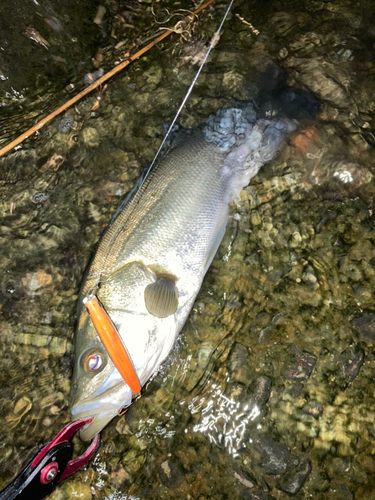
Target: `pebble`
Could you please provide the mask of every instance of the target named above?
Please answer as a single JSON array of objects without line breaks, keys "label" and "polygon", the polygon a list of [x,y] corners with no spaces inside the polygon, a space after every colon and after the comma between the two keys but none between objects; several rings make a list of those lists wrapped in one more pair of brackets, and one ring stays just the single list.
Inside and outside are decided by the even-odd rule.
[{"label": "pebble", "polygon": [[100,136],[98,132],[95,128],[92,127],[88,127],[83,129],[82,134],[82,138],[85,145],[89,147],[95,147],[99,145],[100,141]]},{"label": "pebble", "polygon": [[340,484],[337,489],[336,492],[336,499],[339,500],[353,500],[354,498],[353,494],[351,492],[345,484]]},{"label": "pebble", "polygon": [[253,391],[253,395],[257,404],[261,406],[267,402],[270,396],[271,379],[266,376],[260,376],[253,381],[253,385],[254,389]]},{"label": "pebble", "polygon": [[32,202],[36,204],[39,204],[44,202],[49,199],[50,195],[47,193],[41,192],[37,192],[39,193],[34,194],[32,198]]},{"label": "pebble", "polygon": [[159,469],[159,476],[162,483],[169,488],[176,488],[184,481],[184,477],[177,464],[173,460],[169,459],[162,463]]},{"label": "pebble", "polygon": [[283,491],[291,495],[296,495],[302,487],[307,478],[311,472],[312,469],[310,461],[305,461],[298,466],[286,477],[282,480],[279,487]]},{"label": "pebble", "polygon": [[68,133],[71,129],[74,123],[74,118],[72,115],[68,115],[62,119],[59,125],[59,131],[62,133]]},{"label": "pebble", "polygon": [[305,410],[306,413],[313,416],[313,417],[317,419],[323,412],[323,405],[316,401],[312,401],[309,405]]},{"label": "pebble", "polygon": [[308,352],[303,352],[294,345],[291,350],[296,357],[296,361],[294,365],[285,374],[286,378],[293,380],[307,380],[310,376],[313,369],[316,363],[316,357]]},{"label": "pebble", "polygon": [[29,398],[25,396],[23,396],[15,403],[13,410],[14,414],[23,416],[25,414],[32,408],[32,404]]},{"label": "pebble", "polygon": [[246,361],[248,357],[248,351],[246,347],[239,343],[235,343],[233,346],[229,355],[229,369],[233,372],[238,370]]},{"label": "pebble", "polygon": [[364,361],[364,352],[361,350],[354,352],[351,348],[347,348],[342,354],[343,371],[345,379],[349,382],[352,382],[357,376],[362,365]]},{"label": "pebble", "polygon": [[375,314],[371,313],[354,319],[352,322],[354,328],[363,340],[369,343],[375,343]]},{"label": "pebble", "polygon": [[86,85],[90,85],[96,81],[103,76],[104,72],[102,68],[99,68],[99,69],[93,72],[90,72],[88,73],[84,76],[83,80]]},{"label": "pebble", "polygon": [[290,455],[290,450],[286,445],[279,443],[275,441],[271,438],[267,436],[264,436],[255,441],[255,444],[258,445],[261,451],[261,465],[267,474],[280,474],[284,473],[287,467],[288,462]]}]

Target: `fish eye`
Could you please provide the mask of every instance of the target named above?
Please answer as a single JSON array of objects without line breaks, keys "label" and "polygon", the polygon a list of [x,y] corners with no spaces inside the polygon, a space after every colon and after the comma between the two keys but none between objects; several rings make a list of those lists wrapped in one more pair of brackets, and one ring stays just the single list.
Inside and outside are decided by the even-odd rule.
[{"label": "fish eye", "polygon": [[87,351],[82,359],[83,370],[84,369],[86,373],[93,374],[100,373],[98,372],[102,371],[106,364],[106,360],[104,357],[102,352],[98,349],[92,349]]}]

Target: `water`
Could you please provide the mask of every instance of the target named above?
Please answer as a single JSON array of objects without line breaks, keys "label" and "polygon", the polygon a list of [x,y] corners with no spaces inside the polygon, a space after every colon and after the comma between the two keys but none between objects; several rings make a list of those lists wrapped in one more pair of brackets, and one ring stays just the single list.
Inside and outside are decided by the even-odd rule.
[{"label": "water", "polygon": [[[276,82],[283,80],[275,65],[286,70],[289,84],[313,91],[323,104],[317,119],[304,121],[276,160],[264,168],[233,208],[224,240],[206,278],[189,319],[169,359],[144,390],[144,394],[124,416],[112,422],[102,434],[102,445],[90,466],[65,482],[50,498],[117,499],[134,498],[287,499],[291,493],[298,499],[369,499],[374,495],[374,360],[375,324],[373,295],[375,279],[373,120],[374,84],[372,2],[298,2],[238,3],[179,121],[182,126],[193,127],[221,106],[261,96],[263,102],[275,97]],[[1,325],[0,416],[2,424],[0,467],[2,485],[20,468],[28,453],[38,444],[49,441],[69,419],[69,396],[76,300],[84,269],[101,233],[118,204],[153,157],[162,139],[164,121],[170,121],[196,71],[187,61],[193,52],[182,52],[187,41],[175,37],[127,69],[110,83],[95,111],[95,93],[43,129],[39,137],[33,137],[17,153],[1,159]],[[26,86],[11,70],[7,75],[23,98],[3,108],[7,126],[0,138],[7,139],[40,114],[66,99],[62,90],[72,82],[78,91],[85,73],[96,68],[75,69],[63,78],[48,76],[49,93],[42,104],[33,98],[41,91],[31,67]],[[113,47],[133,31],[116,25],[118,39],[100,38],[102,31],[86,23],[88,34],[78,59],[95,57],[98,43],[104,54],[103,66],[113,64],[126,47]],[[104,25],[108,33],[118,13],[147,37],[154,21],[150,4],[141,4],[141,12],[112,3]],[[193,35],[208,42],[218,24],[225,5],[221,3],[194,26]],[[60,127],[62,117],[74,115],[73,129],[64,134]],[[164,5],[153,5],[157,21],[168,19]],[[97,5],[87,6],[87,19],[94,19]],[[69,47],[62,37],[57,50]],[[77,454],[85,447],[76,439]],[[64,24],[61,37],[71,34]],[[169,13],[180,6],[169,4]],[[263,104],[264,113],[274,108]]]}]

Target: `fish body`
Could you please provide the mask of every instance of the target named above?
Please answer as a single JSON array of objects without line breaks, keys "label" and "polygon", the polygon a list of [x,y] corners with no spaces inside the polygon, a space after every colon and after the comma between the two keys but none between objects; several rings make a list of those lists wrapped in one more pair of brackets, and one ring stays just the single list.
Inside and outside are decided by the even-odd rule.
[{"label": "fish body", "polygon": [[154,168],[134,196],[116,215],[102,239],[86,274],[81,290],[78,308],[78,326],[76,334],[76,357],[73,384],[74,401],[72,415],[74,419],[96,415],[93,421],[82,433],[83,439],[90,439],[98,432],[124,407],[131,403],[132,393],[107,354],[82,303],[83,299],[95,288],[97,296],[118,332],[131,358],[142,387],[168,355],[189,314],[204,277],[224,234],[230,202],[258,171],[262,164],[274,156],[286,133],[296,128],[295,122],[288,120],[269,121],[257,120],[252,105],[241,108],[224,108],[209,118],[205,124],[182,134],[175,145]]}]

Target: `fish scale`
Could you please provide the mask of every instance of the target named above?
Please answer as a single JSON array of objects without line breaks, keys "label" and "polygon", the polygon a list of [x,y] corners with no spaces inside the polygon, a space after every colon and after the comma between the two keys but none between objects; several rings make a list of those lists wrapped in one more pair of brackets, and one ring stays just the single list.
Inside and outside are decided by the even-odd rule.
[{"label": "fish scale", "polygon": [[[73,389],[75,399],[72,411],[73,418],[95,416],[94,420],[81,434],[84,439],[90,439],[114,417],[120,409],[132,402],[132,393],[107,354],[82,304],[83,299],[99,280],[97,296],[116,329],[131,359],[139,381],[143,385],[158,368],[170,351],[189,314],[204,277],[224,234],[230,202],[258,171],[261,165],[274,156],[286,133],[296,128],[296,123],[289,120],[257,120],[252,104],[248,104],[246,108],[224,108],[208,119],[205,124],[180,135],[175,145],[154,168],[130,201],[119,211],[103,237],[87,273],[80,295],[76,341],[76,358]],[[94,354],[100,361],[98,372],[90,372],[86,361]]]}]

